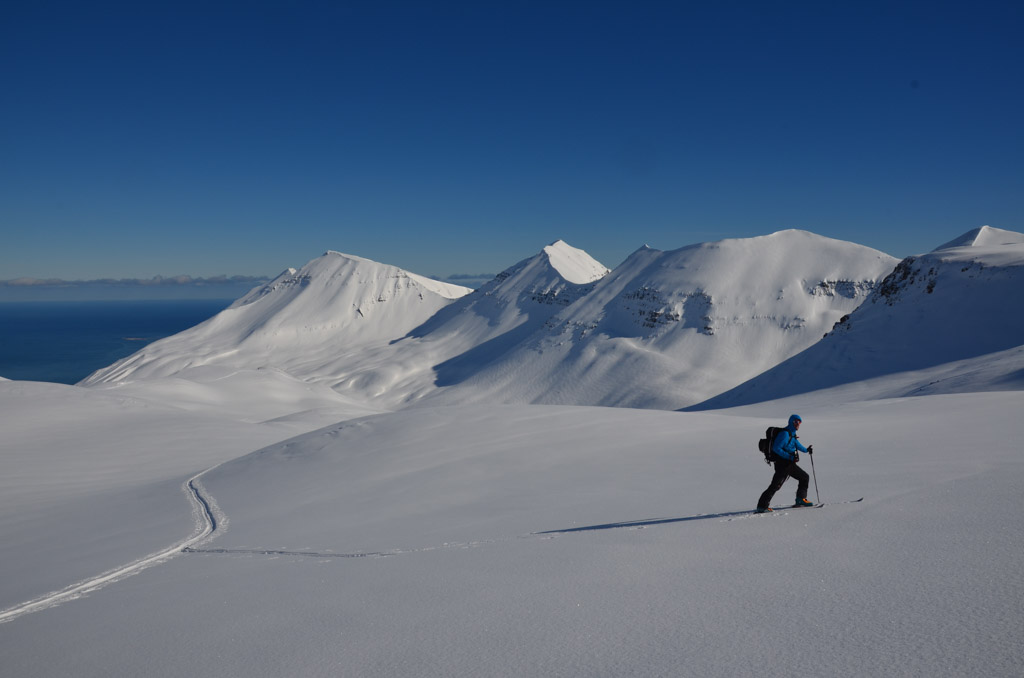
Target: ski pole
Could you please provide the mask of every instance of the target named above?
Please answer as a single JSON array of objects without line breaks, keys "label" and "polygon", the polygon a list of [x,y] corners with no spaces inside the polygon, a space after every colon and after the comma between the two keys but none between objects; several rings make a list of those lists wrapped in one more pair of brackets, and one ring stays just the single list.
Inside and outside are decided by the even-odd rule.
[{"label": "ski pole", "polygon": [[813,456],[813,453],[809,454],[811,460],[812,466],[812,473],[814,480],[815,490],[817,503],[821,505],[820,497],[818,493],[818,489],[816,479],[816,475]]}]

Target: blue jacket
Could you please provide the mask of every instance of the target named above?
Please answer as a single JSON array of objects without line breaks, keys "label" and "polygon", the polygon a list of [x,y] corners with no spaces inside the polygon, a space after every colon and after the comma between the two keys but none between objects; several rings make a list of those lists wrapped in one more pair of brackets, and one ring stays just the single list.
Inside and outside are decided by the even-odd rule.
[{"label": "blue jacket", "polygon": [[778,432],[774,439],[772,446],[772,452],[782,458],[791,461],[795,460],[797,450],[807,453],[807,449],[797,439],[795,426],[794,422],[800,418],[796,415],[790,417],[788,426]]}]

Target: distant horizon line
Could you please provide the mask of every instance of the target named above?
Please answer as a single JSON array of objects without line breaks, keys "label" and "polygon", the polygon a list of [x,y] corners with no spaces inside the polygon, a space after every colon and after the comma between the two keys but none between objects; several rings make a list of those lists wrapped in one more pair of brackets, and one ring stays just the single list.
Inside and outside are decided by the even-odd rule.
[{"label": "distant horizon line", "polygon": [[[69,289],[90,287],[99,288],[180,288],[253,284],[257,285],[272,281],[282,273],[271,275],[220,274],[211,276],[194,276],[185,274],[166,276],[158,274],[148,278],[142,277],[107,277],[91,279],[23,276],[9,279],[0,279],[0,290],[21,290],[55,288]],[[430,279],[457,284],[463,284],[467,281],[482,284],[493,278],[496,273],[454,273],[446,275],[426,274],[407,268],[406,270]],[[967,231],[957,239],[988,229],[999,231],[1006,230],[990,226],[981,226]],[[787,230],[805,230],[792,228],[764,234],[771,235]],[[814,235],[821,235],[813,231],[805,231]],[[847,242],[861,244],[855,239]],[[724,238],[728,240],[745,238]]]},{"label": "distant horizon line", "polygon": [[99,286],[126,286],[137,287],[160,286],[219,285],[242,283],[257,283],[273,280],[270,276],[222,275],[208,277],[183,275],[169,276],[156,275],[150,278],[113,278],[75,279],[22,277],[6,280],[0,280],[0,287],[19,288]]},{"label": "distant horizon line", "polygon": [[[150,278],[107,278],[70,280],[58,278],[38,278],[24,277],[8,280],[0,280],[0,303],[43,302],[136,301],[238,299],[256,287],[272,282],[277,276],[222,275],[205,277],[181,275],[168,277],[158,275]],[[449,276],[424,276],[432,279],[475,289],[493,278],[495,274],[453,274]]]},{"label": "distant horizon line", "polygon": [[[54,287],[63,288],[96,286],[109,287],[161,287],[245,284],[259,284],[273,281],[276,276],[229,275],[223,274],[209,277],[184,275],[172,276],[157,275],[150,278],[112,278],[76,279],[20,277],[14,279],[0,280],[0,287],[21,289]],[[423,277],[441,281],[451,281],[458,280],[469,281],[494,278],[495,273],[458,273],[445,276],[429,275]]]}]

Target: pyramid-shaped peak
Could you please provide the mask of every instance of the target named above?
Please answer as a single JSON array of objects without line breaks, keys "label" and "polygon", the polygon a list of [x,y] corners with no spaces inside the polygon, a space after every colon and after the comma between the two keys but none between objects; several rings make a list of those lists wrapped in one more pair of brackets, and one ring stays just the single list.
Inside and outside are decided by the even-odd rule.
[{"label": "pyramid-shaped peak", "polygon": [[582,250],[571,246],[562,240],[558,240],[543,249],[543,253],[547,258],[551,266],[567,281],[576,284],[587,284],[604,277],[610,270]]},{"label": "pyramid-shaped peak", "polygon": [[933,251],[939,251],[961,247],[996,247],[1002,245],[1015,245],[1024,244],[1024,234],[992,227],[986,225],[971,230],[957,238],[940,246]]}]

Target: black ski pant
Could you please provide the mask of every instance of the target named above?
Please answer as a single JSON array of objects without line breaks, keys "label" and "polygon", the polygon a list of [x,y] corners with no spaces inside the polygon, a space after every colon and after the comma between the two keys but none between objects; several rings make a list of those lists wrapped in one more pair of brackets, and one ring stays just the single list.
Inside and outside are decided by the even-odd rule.
[{"label": "black ski pant", "polygon": [[796,462],[775,457],[775,471],[769,487],[763,492],[758,502],[758,508],[767,508],[776,492],[781,489],[786,480],[791,477],[797,480],[798,484],[796,500],[806,499],[808,490],[809,480],[808,474],[798,466]]}]

